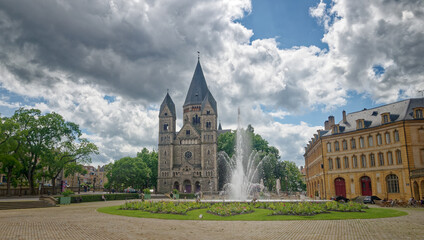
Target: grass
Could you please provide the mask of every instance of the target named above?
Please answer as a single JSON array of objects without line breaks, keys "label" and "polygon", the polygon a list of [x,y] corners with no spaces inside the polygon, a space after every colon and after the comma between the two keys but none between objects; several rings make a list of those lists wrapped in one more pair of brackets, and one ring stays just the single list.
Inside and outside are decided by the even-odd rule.
[{"label": "grass", "polygon": [[[109,207],[103,207],[96,210],[99,212],[116,215],[145,218],[169,219],[178,220],[196,220],[241,221],[272,221],[295,220],[331,220],[354,219],[362,219],[383,218],[403,216],[409,214],[399,210],[383,208],[375,208],[365,209],[365,212],[334,212],[319,214],[312,216],[303,216],[281,215],[269,215],[273,211],[265,209],[256,209],[253,213],[230,216],[223,217],[207,213],[207,209],[199,209],[190,211],[185,215],[165,214],[144,212],[139,210],[119,210],[119,206],[113,206]],[[199,214],[203,214],[203,218],[199,219]]]}]

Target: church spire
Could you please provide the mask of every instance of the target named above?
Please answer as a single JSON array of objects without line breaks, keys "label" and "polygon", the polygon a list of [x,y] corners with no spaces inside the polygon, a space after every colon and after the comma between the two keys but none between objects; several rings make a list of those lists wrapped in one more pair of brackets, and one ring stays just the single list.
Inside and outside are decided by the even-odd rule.
[{"label": "church spire", "polygon": [[206,82],[202,69],[200,62],[200,60],[198,60],[197,64],[191,83],[184,103],[184,107],[188,105],[196,104],[200,105],[206,96],[209,91]]},{"label": "church spire", "polygon": [[167,93],[160,107],[160,113],[162,112],[166,105],[168,107],[171,112],[172,116],[176,116],[175,105],[172,99],[169,94],[169,93],[167,89]]}]

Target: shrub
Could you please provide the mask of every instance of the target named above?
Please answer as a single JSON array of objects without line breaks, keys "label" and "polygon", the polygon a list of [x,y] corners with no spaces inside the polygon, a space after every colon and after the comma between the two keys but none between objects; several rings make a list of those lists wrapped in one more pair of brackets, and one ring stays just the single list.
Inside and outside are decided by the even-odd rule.
[{"label": "shrub", "polygon": [[73,194],[75,193],[71,190],[70,189],[66,189],[66,190],[62,192],[62,194],[64,197],[68,197]]},{"label": "shrub", "polygon": [[195,198],[195,194],[191,193],[180,193],[179,198],[182,199],[193,199]]},{"label": "shrub", "polygon": [[[99,201],[103,201],[102,196],[102,194],[98,194],[94,195],[75,195],[71,196],[71,203],[84,202],[90,202]],[[114,200],[121,200],[134,199],[138,199],[139,197],[140,196],[136,193],[132,193],[130,194],[104,194],[105,197],[107,201]]]},{"label": "shrub", "polygon": [[150,189],[147,189],[147,188],[143,190],[143,193],[146,194],[151,194]]},{"label": "shrub", "polygon": [[173,189],[173,194],[179,194],[179,191],[177,189]]}]

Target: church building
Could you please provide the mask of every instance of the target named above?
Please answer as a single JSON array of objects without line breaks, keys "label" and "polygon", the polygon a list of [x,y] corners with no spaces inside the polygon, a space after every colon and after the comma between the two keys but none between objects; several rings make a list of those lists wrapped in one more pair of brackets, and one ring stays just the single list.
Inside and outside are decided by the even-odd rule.
[{"label": "church building", "polygon": [[167,93],[160,107],[159,120],[158,157],[158,175],[157,192],[164,193],[177,189],[183,193],[192,193],[200,191],[205,192],[216,192],[218,187],[217,162],[217,139],[218,135],[217,122],[217,104],[206,83],[200,62],[198,61],[187,95],[183,107],[183,126],[178,132],[176,129],[176,114],[175,105],[169,94]]}]

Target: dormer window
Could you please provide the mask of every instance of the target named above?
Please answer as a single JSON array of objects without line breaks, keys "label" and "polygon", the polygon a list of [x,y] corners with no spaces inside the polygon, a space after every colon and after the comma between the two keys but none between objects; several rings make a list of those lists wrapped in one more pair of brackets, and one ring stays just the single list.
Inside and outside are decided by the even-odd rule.
[{"label": "dormer window", "polygon": [[357,120],[356,121],[357,125],[357,129],[363,129],[364,127],[364,119],[359,119]]},{"label": "dormer window", "polygon": [[333,134],[335,134],[339,133],[339,125],[334,125],[333,128]]},{"label": "dormer window", "polygon": [[390,113],[388,112],[384,113],[382,113],[381,116],[382,119],[381,120],[382,124],[385,124],[390,122]]},{"label": "dormer window", "polygon": [[414,108],[414,118],[417,119],[423,119],[423,112],[424,108]]}]

